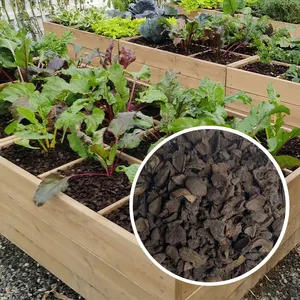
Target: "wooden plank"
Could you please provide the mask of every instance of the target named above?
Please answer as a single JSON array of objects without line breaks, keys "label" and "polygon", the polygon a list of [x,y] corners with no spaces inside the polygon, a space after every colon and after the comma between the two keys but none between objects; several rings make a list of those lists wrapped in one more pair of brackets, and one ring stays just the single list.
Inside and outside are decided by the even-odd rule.
[{"label": "wooden plank", "polygon": [[[283,100],[281,102],[289,108],[291,112],[291,115],[286,116],[285,119],[285,125],[292,128],[296,127],[300,127],[300,104],[296,105],[287,103],[284,99],[280,98]],[[237,113],[248,114],[250,110],[250,107],[241,103],[236,102],[225,106],[232,111],[236,111]],[[253,100],[253,104],[256,105],[263,101],[267,101],[269,100],[265,97],[247,92],[247,93]],[[229,96],[233,95],[239,92],[241,90],[239,89],[235,89],[226,87],[226,95]]]},{"label": "wooden plank", "polygon": [[144,46],[132,43],[124,40],[119,40],[119,47],[127,46],[132,50],[134,50],[137,58],[136,62],[167,71],[175,71],[182,75],[188,76],[199,80],[208,77],[214,81],[220,82],[225,85],[226,73],[227,66],[209,62],[191,57],[181,55],[172,53],[165,51]]},{"label": "wooden plank", "polygon": [[[181,83],[184,88],[195,88],[199,87],[200,83],[200,79],[195,78],[179,74],[176,75],[178,79]],[[151,83],[157,84],[165,75],[167,71],[159,68],[149,66],[149,67],[151,74]],[[143,65],[143,64],[135,62],[136,63],[131,64],[128,68],[129,71],[136,72],[140,70]]]},{"label": "wooden plank", "polygon": [[3,222],[11,226],[24,235],[34,243],[39,245],[49,256],[53,255],[57,260],[68,268],[76,275],[80,276],[97,290],[102,292],[106,299],[114,300],[115,299],[133,300],[144,299],[151,300],[158,299],[130,280],[122,274],[108,265],[87,249],[80,245],[46,222],[17,203],[8,196],[3,195],[1,199],[0,206],[0,215]]},{"label": "wooden plank", "polygon": [[116,210],[122,207],[129,202],[130,196],[127,196],[120,200],[101,210],[97,213],[103,216],[107,215]]},{"label": "wooden plank", "polygon": [[226,87],[238,90],[241,90],[249,93],[258,95],[264,97],[268,97],[267,88],[271,82],[274,86],[275,90],[281,95],[281,100],[286,103],[294,105],[299,105],[300,84],[282,79],[263,75],[234,68],[229,67],[227,71],[227,80]]},{"label": "wooden plank", "polygon": [[17,230],[8,224],[3,222],[0,218],[0,229],[1,234],[26,253],[57,277],[86,299],[91,300],[106,300],[107,298],[102,293],[98,291],[92,286],[76,274],[55,259],[49,255],[42,249]]},{"label": "wooden plank", "polygon": [[43,208],[37,208],[32,201],[33,195],[36,190],[40,180],[33,176],[1,157],[0,158],[0,202],[2,195],[7,195],[30,212],[40,217],[43,221],[51,223],[52,226],[58,230],[63,229],[63,233],[69,238],[90,251],[100,259],[113,268],[157,297],[161,299],[174,299],[175,279],[168,276],[151,263],[140,248],[134,236],[125,230],[96,213],[64,194],[62,194],[50,201]]},{"label": "wooden plank", "polygon": [[[110,38],[85,31],[79,30],[72,27],[69,27],[57,24],[50,22],[44,22],[44,29],[45,33],[53,32],[60,36],[66,31],[72,31],[75,37],[75,38],[74,42],[70,43],[73,45],[77,44],[82,46],[86,49],[92,50],[98,48],[102,52],[106,53],[105,52],[109,45],[109,43],[111,39]],[[118,44],[118,40],[114,40],[114,42],[115,46],[113,50],[113,54],[114,56],[118,55],[119,48]]]},{"label": "wooden plank", "polygon": [[42,179],[43,179],[51,174],[55,173],[60,170],[65,170],[69,168],[70,167],[75,166],[73,165],[78,164],[84,161],[86,159],[82,158],[80,158],[78,159],[73,161],[65,164],[54,169],[39,175],[37,176]]},{"label": "wooden plank", "polygon": [[268,262],[268,263],[263,266],[260,270],[256,272],[241,283],[226,300],[236,300],[240,299],[247,293],[249,289],[253,288],[265,274],[266,274],[284,258],[300,241],[300,230],[298,230],[282,245]]},{"label": "wooden plank", "polygon": [[300,24],[295,24],[284,22],[272,20],[270,22],[272,25],[274,29],[278,29],[290,27],[288,29],[293,36],[297,38],[300,38]]},{"label": "wooden plank", "polygon": [[0,139],[0,145],[8,143],[6,142],[9,141],[13,140],[17,138],[16,136],[10,136]]}]

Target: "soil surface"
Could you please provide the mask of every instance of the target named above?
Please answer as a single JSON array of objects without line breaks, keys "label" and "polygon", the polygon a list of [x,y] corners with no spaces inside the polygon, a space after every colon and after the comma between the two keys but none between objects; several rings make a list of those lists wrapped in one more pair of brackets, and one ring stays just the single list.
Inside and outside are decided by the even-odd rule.
[{"label": "soil surface", "polygon": [[4,131],[7,126],[8,126],[10,121],[11,121],[12,117],[9,113],[8,115],[0,116],[0,139],[3,138],[7,137],[7,135]]},{"label": "soil surface", "polygon": [[223,55],[223,53],[219,56],[221,57],[217,57],[216,54],[211,51],[210,51],[200,54],[196,55],[195,58],[203,60],[220,64],[225,65],[232,64],[230,63],[236,62],[240,60],[244,59],[244,57],[236,54],[230,53],[226,54],[226,56]]},{"label": "soil surface", "polygon": [[[4,69],[4,70],[9,77],[13,80],[16,80],[15,74],[15,70],[13,69]],[[5,83],[11,82],[1,71],[0,69],[0,84]]]},{"label": "soil surface", "polygon": [[276,77],[285,73],[285,72],[290,68],[282,65],[270,64],[264,64],[260,62],[255,62],[257,63],[252,63],[244,66],[240,68],[243,70],[269,76],[274,77]]},{"label": "soil surface", "polygon": [[134,213],[137,230],[147,250],[160,264],[173,273],[185,278],[197,281],[221,281],[231,279],[244,274],[260,263],[273,248],[281,232],[285,214],[285,202],[280,178],[274,166],[260,149],[248,141],[235,134],[213,130],[201,130],[182,135],[163,145],[146,164],[140,175],[137,185],[139,193],[134,200]]},{"label": "soil surface", "polygon": [[159,139],[151,135],[146,136],[148,137],[144,137],[144,139],[137,148],[133,149],[127,149],[124,151],[125,153],[130,155],[141,160],[142,160],[147,156],[149,148],[150,148],[152,144],[156,143],[158,140]]},{"label": "soil surface", "polygon": [[172,44],[168,45],[159,47],[159,49],[169,52],[183,55],[187,56],[195,54],[201,52],[205,51],[207,48],[202,45],[193,44],[187,52],[185,50],[181,49],[180,48],[175,46],[174,44]]},{"label": "soil surface", "polygon": [[[79,158],[79,157],[70,147],[67,139],[66,138],[63,144],[57,142],[55,149],[50,149],[49,152],[45,152],[39,149],[29,149],[15,144],[1,150],[0,151],[0,155],[24,169],[30,173],[34,175],[38,175],[51,170],[65,164],[70,162]],[[37,146],[39,144],[33,142],[32,145]]]},{"label": "soil surface", "polygon": [[127,202],[127,204],[118,209],[106,216],[106,218],[123,228],[128,231],[132,233],[133,233],[132,227],[131,224],[129,209],[129,205]]},{"label": "soil surface", "polygon": [[172,45],[172,41],[164,41],[164,42],[159,44],[155,43],[149,41],[143,37],[138,37],[140,38],[136,38],[129,40],[129,42],[141,45],[146,46],[153,48],[159,48],[159,47],[168,45]]},{"label": "soil surface", "polygon": [[[127,177],[124,173],[116,173],[116,171],[112,177],[98,177],[87,176],[74,178],[69,181],[69,186],[65,192],[68,195],[79,202],[96,212],[125,197],[130,194],[131,185]],[[66,176],[76,174],[97,173],[104,174],[105,172],[103,168],[99,162],[92,160],[87,160],[68,169],[60,172],[62,174]],[[120,162],[120,165],[127,164],[123,162]]]},{"label": "soil surface", "polygon": [[[238,48],[234,47],[230,49],[231,52],[243,54],[252,56],[256,54],[257,50],[256,48],[250,47],[244,47]],[[230,48],[231,47],[227,47],[227,48],[224,49],[226,50]]]},{"label": "soil surface", "polygon": [[289,155],[297,158],[300,159],[300,138],[295,138],[288,142],[284,147],[278,154],[279,155]]}]

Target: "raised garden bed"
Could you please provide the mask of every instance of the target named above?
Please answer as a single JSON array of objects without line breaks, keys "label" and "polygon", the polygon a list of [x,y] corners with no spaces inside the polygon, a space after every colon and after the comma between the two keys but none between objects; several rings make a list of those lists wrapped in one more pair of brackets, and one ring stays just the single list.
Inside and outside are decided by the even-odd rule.
[{"label": "raised garden bed", "polygon": [[[299,38],[300,38],[300,24],[295,24],[284,22],[272,20],[270,20],[270,25],[271,23],[274,29],[278,29],[287,28],[291,32],[294,37]],[[223,13],[223,12],[219,10],[201,9],[196,10],[198,11],[191,12],[187,12],[182,6],[173,4],[172,6],[178,9],[180,14],[186,15],[190,18],[195,18],[198,14],[202,13],[206,13],[214,15],[218,14]],[[238,15],[242,16],[242,13]]]},{"label": "raised garden bed", "polygon": [[[253,98],[254,104],[262,101],[266,101],[268,96],[267,89],[268,84],[272,83],[275,89],[280,95],[281,102],[291,109],[291,115],[286,117],[286,125],[293,127],[300,127],[300,122],[299,118],[300,112],[299,98],[300,88],[300,84],[280,78],[280,74],[283,74],[289,67],[289,65],[283,63],[277,62],[267,65],[262,65],[259,61],[259,56],[253,56],[228,67],[227,71],[226,90],[228,95],[232,95],[241,90],[246,92]],[[248,113],[248,108],[242,104],[238,103],[235,103],[228,106],[229,107],[244,113]]]},{"label": "raised garden bed", "polygon": [[[60,38],[65,31],[72,31],[75,37],[75,39],[72,43],[68,44],[69,55],[71,59],[75,59],[76,55],[75,56],[74,46],[79,45],[83,46],[82,52],[89,53],[95,49],[100,49],[98,50],[104,54],[109,45],[111,38],[110,38],[85,31],[76,29],[74,28],[65,26],[51,22],[43,22],[45,35],[47,33],[53,32],[57,34]],[[114,45],[113,54],[114,56],[118,55],[118,40],[114,40]],[[99,65],[97,57],[92,61],[94,65]]]},{"label": "raised garden bed", "polygon": [[[291,212],[289,224],[284,241],[276,253],[266,265],[247,279],[233,284],[219,287],[202,287],[182,283],[168,276],[151,264],[138,245],[133,234],[130,233],[131,228],[128,217],[127,205],[129,200],[128,196],[118,200],[96,212],[63,193],[41,208],[35,207],[32,198],[41,180],[0,156],[0,233],[17,244],[21,248],[87,299],[168,299],[172,300],[229,299],[239,299],[269,270],[291,250],[300,240],[300,204],[297,196],[300,191],[300,168],[286,177],[290,189],[291,205]],[[72,168],[82,169],[83,159],[78,159],[54,170]],[[131,163],[136,163],[141,161],[122,153],[122,159]],[[43,178],[50,174],[47,172],[37,177]]]},{"label": "raised garden bed", "polygon": [[[206,51],[201,51],[201,53],[186,56],[166,51],[159,48],[154,48],[134,43],[132,39],[131,41],[119,40],[119,47],[121,48],[127,46],[136,53],[137,60],[129,68],[129,70],[134,71],[138,70],[141,66],[145,64],[149,66],[152,74],[152,82],[157,83],[165,72],[172,70],[178,73],[178,78],[181,82],[183,86],[188,88],[193,87],[197,87],[199,84],[199,80],[209,77],[213,81],[219,82],[225,85],[226,79],[226,73],[227,67],[231,65],[231,64],[224,65],[204,60],[200,57],[198,59],[194,57],[202,54]],[[241,60],[247,56],[241,56]]]}]

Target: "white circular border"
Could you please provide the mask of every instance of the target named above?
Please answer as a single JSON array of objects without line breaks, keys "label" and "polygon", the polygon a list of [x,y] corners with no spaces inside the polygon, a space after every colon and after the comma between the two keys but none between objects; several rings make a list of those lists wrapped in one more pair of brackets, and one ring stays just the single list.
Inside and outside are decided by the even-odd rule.
[{"label": "white circular border", "polygon": [[[165,139],[150,152],[143,161],[138,170],[134,179],[131,190],[130,197],[130,217],[133,230],[139,244],[141,248],[150,260],[154,264],[160,269],[167,274],[172,277],[178,280],[189,284],[203,286],[218,286],[230,284],[246,278],[251,275],[262,267],[271,258],[278,248],[282,241],[286,231],[288,223],[290,210],[290,204],[289,193],[287,183],[285,178],[279,166],[274,158],[267,149],[263,147],[260,143],[255,140],[247,135],[236,130],[224,127],[214,126],[198,126],[200,127],[195,127],[181,131]],[[133,202],[135,187],[140,174],[144,167],[147,162],[156,151],[165,144],[171,140],[177,137],[186,133],[200,130],[213,130],[226,131],[240,136],[248,140],[254,144],[262,150],[267,156],[271,161],[275,167],[281,179],[284,191],[286,205],[285,208],[285,218],[281,233],[275,245],[272,249],[270,253],[255,267],[249,271],[242,275],[232,279],[218,282],[201,282],[189,280],[174,274],[165,268],[155,260],[145,247],[137,231],[134,219],[133,206]]]}]

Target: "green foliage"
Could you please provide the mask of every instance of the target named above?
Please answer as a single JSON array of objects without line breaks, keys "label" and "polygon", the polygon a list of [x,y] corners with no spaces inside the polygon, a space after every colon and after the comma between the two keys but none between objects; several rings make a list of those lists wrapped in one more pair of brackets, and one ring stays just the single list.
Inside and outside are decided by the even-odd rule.
[{"label": "green foliage", "polygon": [[268,102],[261,102],[256,106],[252,108],[249,114],[245,119],[241,120],[234,125],[236,129],[249,135],[259,140],[258,133],[264,132],[267,139],[268,148],[269,152],[273,155],[282,168],[287,167],[299,166],[300,162],[299,159],[287,156],[281,156],[277,157],[277,155],[284,146],[292,139],[300,136],[300,129],[296,128],[291,131],[287,131],[282,128],[285,116],[290,114],[290,110],[285,106],[280,103],[280,98],[271,83],[268,87]]},{"label": "green foliage", "polygon": [[123,165],[121,165],[116,168],[116,172],[121,173],[125,173],[127,176],[130,182],[133,183],[134,179],[140,165],[136,164],[133,164],[127,167]]},{"label": "green foliage", "polygon": [[[158,44],[165,41],[165,40],[169,38],[169,34],[171,26],[171,24],[169,20],[163,17],[155,17],[157,18],[147,19],[139,28],[139,30],[142,36],[146,39],[151,42],[157,43]],[[175,18],[175,20],[176,24],[177,22]]]},{"label": "green foliage", "polygon": [[91,26],[95,33],[109,37],[113,38],[132,37],[133,37],[139,34],[139,27],[144,23],[145,19],[133,19],[135,20],[128,19],[124,19],[120,17],[115,17],[117,18],[108,19],[104,19],[99,21]]},{"label": "green foliage", "polygon": [[298,65],[300,64],[300,46],[299,39],[294,38],[289,31],[285,28],[283,28],[274,33],[272,36],[262,35],[264,36],[257,36],[254,40],[253,44],[258,50],[258,54],[260,57],[261,62],[265,63],[269,63],[271,60],[275,60]]},{"label": "green foliage", "polygon": [[195,11],[200,8],[209,9],[213,9],[220,8],[221,4],[222,4],[223,0],[181,0],[181,4],[188,13]]},{"label": "green foliage", "polygon": [[38,189],[35,194],[34,199],[34,203],[39,207],[43,206],[45,203],[53,198],[61,192],[65,191],[67,189],[68,185],[68,177],[62,177],[61,175],[57,174],[52,174],[45,178],[39,186]]},{"label": "green foliage", "polygon": [[258,15],[267,15],[272,19],[285,22],[299,24],[300,22],[300,5],[298,0],[258,0],[257,6],[255,8],[255,13]]},{"label": "green foliage", "polygon": [[35,46],[36,51],[41,51],[45,53],[49,52],[47,53],[49,54],[45,56],[56,56],[63,57],[67,56],[68,52],[67,44],[72,42],[76,39],[75,38],[73,34],[72,31],[65,31],[62,36],[61,38],[58,38],[56,34],[52,32],[47,34],[43,36],[40,42]]},{"label": "green foliage", "polygon": [[285,78],[288,80],[298,83],[300,83],[300,69],[299,67],[295,65],[291,65],[290,67],[284,75],[284,79]]}]

